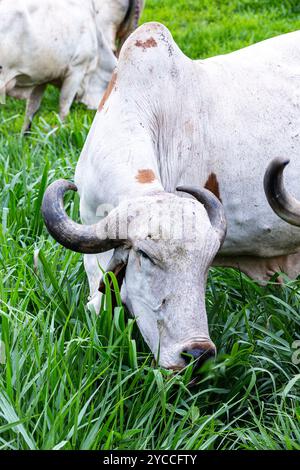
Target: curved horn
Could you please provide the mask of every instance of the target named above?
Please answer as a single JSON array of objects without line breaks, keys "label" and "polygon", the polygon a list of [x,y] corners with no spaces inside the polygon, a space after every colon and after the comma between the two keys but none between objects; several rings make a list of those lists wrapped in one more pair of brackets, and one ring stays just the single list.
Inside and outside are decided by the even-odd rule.
[{"label": "curved horn", "polygon": [[77,252],[89,254],[94,254],[107,251],[120,245],[122,241],[116,238],[112,240],[108,237],[109,230],[108,217],[93,225],[82,225],[75,222],[68,216],[64,208],[63,197],[67,190],[77,191],[76,185],[63,179],[61,179],[54,182],[46,189],[43,200],[42,207],[42,214],[46,225],[49,232],[53,237],[57,241],[62,245],[71,250]]},{"label": "curved horn", "polygon": [[285,189],[283,181],[283,172],[286,166],[289,164],[290,160],[279,157],[271,161],[266,170],[264,177],[264,188],[267,199],[274,212],[281,218],[290,224],[300,226],[300,202],[297,200]]},{"label": "curved horn", "polygon": [[218,234],[220,241],[220,247],[224,241],[226,234],[227,228],[227,224],[223,205],[215,195],[210,191],[204,188],[197,188],[189,186],[181,186],[176,188],[178,191],[185,192],[192,195],[194,197],[201,203],[203,204],[206,210],[210,220],[211,224]]}]

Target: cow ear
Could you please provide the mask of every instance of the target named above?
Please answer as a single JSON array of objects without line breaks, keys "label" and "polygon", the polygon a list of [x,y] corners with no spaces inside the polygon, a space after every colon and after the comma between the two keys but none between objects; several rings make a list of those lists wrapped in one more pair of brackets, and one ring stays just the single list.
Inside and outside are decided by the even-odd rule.
[{"label": "cow ear", "polygon": [[[115,251],[107,267],[106,272],[113,272],[117,279],[119,287],[121,288],[125,275],[128,257],[129,253],[128,249],[117,248]],[[102,278],[98,289],[101,293],[105,294],[105,285],[103,277]],[[110,281],[110,286],[112,283]]]}]

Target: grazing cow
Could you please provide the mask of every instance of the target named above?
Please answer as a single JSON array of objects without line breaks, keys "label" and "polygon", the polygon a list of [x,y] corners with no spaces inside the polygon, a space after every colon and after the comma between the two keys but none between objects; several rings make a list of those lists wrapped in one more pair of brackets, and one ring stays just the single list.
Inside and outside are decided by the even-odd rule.
[{"label": "grazing cow", "polygon": [[[214,346],[209,336],[205,306],[205,285],[209,264],[238,268],[257,281],[266,282],[275,272],[284,271],[292,278],[300,272],[300,230],[294,227],[288,226],[271,211],[264,194],[263,178],[268,162],[278,155],[288,155],[293,163],[292,171],[288,168],[290,184],[294,194],[300,196],[299,174],[300,170],[300,31],[273,38],[229,54],[198,61],[189,60],[178,48],[168,30],[162,24],[150,23],[144,25],[129,37],[121,51],[118,66],[96,116],[76,168],[75,180],[80,196],[81,225],[70,220],[63,209],[63,193],[76,187],[61,179],[49,187],[44,198],[43,213],[49,231],[62,245],[85,254],[85,267],[89,280],[91,295],[90,303],[98,311],[100,303],[99,282],[101,275],[99,266],[117,273],[122,283],[121,294],[152,351],[162,366],[175,369],[184,366],[183,351],[200,360],[214,354]],[[184,236],[163,236],[165,224]],[[124,221],[129,224],[129,230],[115,236]],[[223,209],[226,217],[228,230],[223,244],[226,228]],[[183,224],[191,229],[181,231]]]},{"label": "grazing cow", "polygon": [[116,59],[113,53],[117,35],[120,29],[125,36],[133,29],[140,13],[139,0],[58,0],[14,0],[0,0],[0,94],[7,94],[17,98],[27,100],[26,116],[23,127],[23,132],[29,131],[34,114],[38,111],[45,88],[48,83],[54,84],[60,88],[59,114],[62,121],[68,114],[72,103],[75,98],[95,110],[110,80],[116,64]]}]

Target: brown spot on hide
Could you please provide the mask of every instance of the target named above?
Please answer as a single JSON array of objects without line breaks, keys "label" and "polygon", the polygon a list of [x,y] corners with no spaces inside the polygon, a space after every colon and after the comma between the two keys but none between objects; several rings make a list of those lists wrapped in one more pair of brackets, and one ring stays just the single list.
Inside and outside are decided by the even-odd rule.
[{"label": "brown spot on hide", "polygon": [[117,73],[115,71],[112,76],[111,80],[102,98],[98,108],[98,112],[100,112],[103,108],[110,95],[116,84],[117,77]]},{"label": "brown spot on hide", "polygon": [[219,184],[215,173],[212,172],[209,176],[206,182],[204,187],[210,191],[222,202],[220,195]]},{"label": "brown spot on hide", "polygon": [[155,176],[154,172],[150,169],[141,169],[143,170],[139,170],[137,175],[136,176],[137,181],[142,184],[151,183],[155,180]]},{"label": "brown spot on hide", "polygon": [[135,43],[136,46],[142,48],[144,50],[149,49],[147,48],[152,48],[157,47],[157,43],[153,37],[151,37],[145,41],[137,40]]}]

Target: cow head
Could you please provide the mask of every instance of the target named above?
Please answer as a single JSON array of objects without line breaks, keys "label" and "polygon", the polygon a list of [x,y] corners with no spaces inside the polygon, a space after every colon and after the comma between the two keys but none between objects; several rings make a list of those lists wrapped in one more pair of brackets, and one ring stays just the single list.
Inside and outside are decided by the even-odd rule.
[{"label": "cow head", "polygon": [[209,190],[186,187],[176,188],[180,191],[191,194],[193,198],[162,192],[155,193],[122,202],[97,223],[93,225],[81,225],[74,222],[68,217],[63,207],[63,195],[67,189],[77,190],[74,185],[64,180],[60,180],[53,183],[46,191],[43,203],[43,214],[48,230],[59,243],[72,250],[83,253],[99,253],[114,248],[114,253],[108,269],[115,272],[125,269],[122,290],[122,297],[129,310],[136,318],[138,326],[145,340],[161,366],[171,369],[182,369],[192,357],[199,364],[215,354],[215,347],[209,336],[205,304],[205,288],[208,269],[224,239],[226,231],[226,223],[222,204]]}]

